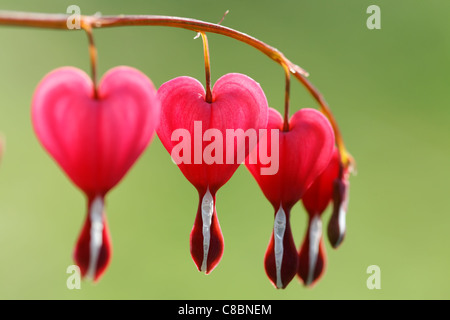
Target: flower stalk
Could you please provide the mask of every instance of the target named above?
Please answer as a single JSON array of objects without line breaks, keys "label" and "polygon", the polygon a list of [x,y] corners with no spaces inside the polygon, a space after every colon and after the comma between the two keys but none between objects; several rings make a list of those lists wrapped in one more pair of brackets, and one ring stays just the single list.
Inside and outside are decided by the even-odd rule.
[{"label": "flower stalk", "polygon": [[[223,35],[245,43],[253,47],[266,55],[272,60],[279,64],[299,81],[303,84],[320,106],[320,110],[329,120],[335,132],[336,141],[342,162],[345,168],[350,168],[354,167],[354,160],[346,148],[340,131],[337,123],[328,105],[322,95],[310,82],[307,78],[310,75],[306,71],[286,58],[279,50],[247,34],[221,25],[194,19],[179,17],[151,15],[129,15],[107,16],[85,16],[80,16],[81,24],[90,28],[99,28],[129,26],[162,26],[180,28],[185,29],[204,34],[208,32]],[[67,20],[70,15],[62,14],[32,13],[28,12],[4,11],[0,11],[0,25],[60,29],[67,29]]]},{"label": "flower stalk", "polygon": [[91,77],[93,84],[93,96],[95,99],[99,99],[97,87],[98,89],[97,76],[97,51],[94,40],[92,28],[91,24],[86,21],[83,21],[82,25],[81,23],[81,28],[85,31],[88,38],[89,47],[89,51],[91,70]]},{"label": "flower stalk", "polygon": [[203,32],[200,33],[203,42],[204,56],[205,68],[205,72],[206,84],[205,82],[206,91],[205,102],[212,103],[211,81],[211,73],[210,60],[209,49],[208,40],[206,34]]}]

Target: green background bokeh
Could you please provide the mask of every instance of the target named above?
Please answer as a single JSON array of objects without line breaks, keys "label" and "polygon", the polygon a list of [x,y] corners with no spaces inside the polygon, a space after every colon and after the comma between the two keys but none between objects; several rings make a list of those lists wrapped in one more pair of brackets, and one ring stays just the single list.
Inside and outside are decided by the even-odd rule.
[{"label": "green background bokeh", "polygon": [[[332,250],[327,241],[328,267],[325,275],[314,289],[305,289],[295,278],[286,290],[275,290],[265,275],[263,259],[273,225],[273,209],[243,165],[218,193],[217,210],[225,240],[224,256],[217,268],[208,277],[197,271],[189,253],[189,237],[198,204],[197,192],[182,175],[156,137],[129,173],[107,198],[107,214],[113,242],[113,261],[99,284],[83,282],[81,290],[68,290],[66,268],[72,264],[71,253],[85,215],[85,199],[38,143],[31,126],[30,103],[34,89],[44,75],[55,68],[70,65],[89,71],[86,35],[82,32],[6,27],[0,26],[0,131],[6,138],[6,148],[0,168],[0,299],[345,299],[399,299],[450,298],[450,168],[450,107],[450,2],[446,0],[420,1],[311,0],[281,1],[176,1],[172,0],[148,1],[0,1],[0,9],[64,14],[68,5],[77,4],[84,14],[155,14],[187,17],[218,22],[226,10],[231,10],[223,24],[251,35],[279,49],[291,60],[311,72],[310,80],[323,93],[339,123],[348,148],[358,162],[358,175],[352,176],[346,241],[338,251]],[[99,56],[99,74],[117,65],[132,65],[147,74],[157,87],[176,76],[189,75],[204,82],[202,40],[193,40],[195,32],[165,27],[126,27],[94,30]],[[213,81],[228,72],[245,73],[260,83],[271,106],[282,111],[284,95],[284,76],[282,68],[249,46],[219,35],[209,35]],[[301,107],[318,107],[302,86],[295,80],[292,85],[291,114]],[[299,203],[293,210],[292,225],[295,241],[299,246],[306,228],[306,215]],[[381,30],[368,30],[366,9],[372,3],[381,7]],[[381,290],[368,290],[366,267],[375,264],[381,268]],[[328,211],[324,216],[325,224],[330,216]]]}]

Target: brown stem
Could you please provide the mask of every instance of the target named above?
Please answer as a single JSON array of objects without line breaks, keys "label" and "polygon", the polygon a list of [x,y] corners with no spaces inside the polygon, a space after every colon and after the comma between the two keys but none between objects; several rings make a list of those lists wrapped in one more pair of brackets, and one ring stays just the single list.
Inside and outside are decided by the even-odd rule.
[{"label": "brown stem", "polygon": [[288,68],[288,67],[283,65],[283,68],[285,72],[285,99],[284,114],[284,118],[283,131],[287,132],[288,130],[289,132],[289,114],[290,94],[290,72]]},{"label": "brown stem", "polygon": [[211,81],[211,74],[210,63],[209,48],[208,41],[207,37],[205,33],[201,32],[200,34],[202,38],[203,42],[204,55],[205,69],[206,84],[205,85],[206,89],[206,93],[205,102],[212,103]]},{"label": "brown stem", "polygon": [[82,29],[84,29],[87,35],[89,44],[89,51],[91,66],[91,76],[93,84],[93,96],[96,100],[97,99],[99,98],[98,94],[97,85],[97,50],[94,41],[93,35],[92,28],[90,24],[83,21],[81,25]]},{"label": "brown stem", "polygon": [[[299,73],[305,76],[309,76],[307,72],[287,59],[281,52],[259,40],[246,34],[221,25],[188,18],[166,16],[144,15],[121,15],[119,16],[105,16],[101,17],[93,16],[81,16],[81,21],[88,21],[92,28],[128,26],[163,26],[181,28],[197,32],[209,32],[223,35],[245,43],[264,53],[270,58],[280,64],[284,64],[288,66],[292,73]],[[5,11],[0,11],[0,25],[9,25],[31,27],[62,29],[67,29],[66,21],[69,16],[60,14],[50,14],[19,12]]]},{"label": "brown stem", "polygon": [[298,74],[293,74],[305,87],[319,104],[320,110],[329,120],[333,128],[335,135],[336,144],[338,148],[341,159],[341,163],[346,167],[354,168],[356,164],[352,156],[346,149],[339,127],[327,103],[322,95],[307,79],[302,76]]},{"label": "brown stem", "polygon": [[229,10],[226,10],[226,11],[219,22],[216,24],[220,25],[222,23],[229,12]]},{"label": "brown stem", "polygon": [[[309,74],[304,70],[287,59],[281,52],[265,43],[253,37],[239,31],[220,25],[193,19],[167,16],[141,15],[122,15],[118,16],[106,16],[102,17],[92,16],[81,16],[81,21],[89,21],[89,25],[93,28],[131,26],[163,26],[181,28],[197,32],[207,32],[219,34],[232,38],[245,43],[257,49],[285,68],[301,82],[318,102],[321,110],[327,117],[330,121],[335,133],[337,146],[338,146],[343,164],[347,166],[354,164],[354,160],[346,149],[337,123],[328,105],[325,101],[320,93],[306,78]],[[67,29],[67,21],[68,15],[58,14],[29,13],[24,12],[0,11],[0,25],[6,25],[32,27],[62,29]]]}]

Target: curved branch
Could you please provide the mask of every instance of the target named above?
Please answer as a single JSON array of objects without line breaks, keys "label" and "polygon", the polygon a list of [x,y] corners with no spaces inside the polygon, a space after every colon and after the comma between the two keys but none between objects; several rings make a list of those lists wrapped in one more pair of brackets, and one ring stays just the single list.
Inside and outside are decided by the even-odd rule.
[{"label": "curved branch", "polygon": [[[126,26],[163,26],[180,28],[203,33],[207,32],[219,34],[232,38],[245,43],[260,51],[289,71],[296,78],[301,82],[319,104],[321,112],[328,118],[335,132],[337,145],[340,153],[342,162],[346,167],[354,164],[354,160],[348,152],[345,147],[343,139],[336,121],[328,105],[321,94],[309,81],[306,77],[309,75],[306,71],[286,58],[279,50],[249,35],[233,29],[217,24],[206,22],[200,20],[178,17],[150,15],[121,15],[117,16],[80,16],[82,25],[89,25],[93,28],[115,27]],[[0,25],[61,29],[67,29],[67,20],[70,15],[60,14],[52,14],[4,11],[0,11]]]},{"label": "curved branch", "polygon": [[[287,59],[281,52],[265,43],[253,37],[241,32],[221,25],[188,18],[166,16],[148,15],[121,15],[117,16],[81,16],[82,24],[89,24],[93,28],[129,26],[163,26],[181,28],[197,32],[207,32],[219,34],[232,38],[245,43],[255,48],[265,54],[271,59],[282,65],[288,66],[292,74],[299,73],[304,76],[308,76],[307,72]],[[67,20],[70,15],[57,14],[29,13],[25,12],[0,11],[0,25],[8,25],[30,27],[61,29],[67,29]]]}]

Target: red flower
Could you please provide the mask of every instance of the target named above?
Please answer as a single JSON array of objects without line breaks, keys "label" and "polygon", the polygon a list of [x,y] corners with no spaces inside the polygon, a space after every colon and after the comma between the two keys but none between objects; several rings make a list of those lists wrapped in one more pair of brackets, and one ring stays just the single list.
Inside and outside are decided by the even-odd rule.
[{"label": "red flower", "polygon": [[242,74],[227,74],[216,82],[212,91],[212,103],[205,101],[205,90],[199,81],[189,77],[180,77],[169,81],[162,85],[158,91],[162,109],[160,125],[157,130],[158,135],[163,144],[184,175],[196,188],[199,194],[199,203],[196,217],[190,238],[190,249],[192,257],[199,271],[210,273],[222,258],[224,243],[216,211],[216,192],[228,181],[249,152],[248,148],[234,138],[230,140],[227,134],[229,130],[234,132],[240,129],[244,131],[265,128],[267,123],[267,101],[263,91],[257,82]]},{"label": "red flower", "polygon": [[333,193],[333,182],[338,178],[340,166],[340,157],[337,148],[334,148],[333,156],[328,166],[325,170],[314,182],[305,193],[302,199],[303,204],[309,216],[307,231],[302,245],[299,252],[299,260],[298,275],[307,286],[311,286],[315,284],[324,273],[326,264],[326,254],[322,234],[322,223],[321,216],[332,199]]},{"label": "red flower", "polygon": [[79,266],[83,276],[98,280],[105,270],[111,258],[111,244],[104,211],[104,197],[123,177],[147,146],[151,139],[159,119],[160,104],[156,97],[156,92],[150,80],[138,70],[127,67],[118,67],[110,70],[103,78],[98,88],[98,99],[93,97],[93,85],[91,79],[80,69],[65,67],[53,71],[41,81],[35,92],[32,103],[32,120],[36,134],[44,147],[62,168],[72,181],[86,194],[88,201],[88,214],[74,252],[74,259]]},{"label": "red flower", "polygon": [[344,169],[341,164],[338,177],[334,180],[333,185],[333,208],[332,215],[329,222],[328,227],[328,238],[333,248],[337,249],[342,243],[345,237],[346,231],[346,216],[348,207],[349,195],[349,177],[350,171],[348,167]]},{"label": "red flower", "polygon": [[272,150],[272,144],[276,143],[279,147],[279,169],[277,173],[272,175],[261,174],[261,169],[265,167],[262,163],[260,155],[256,164],[246,163],[247,167],[258,183],[266,197],[271,203],[275,211],[275,222],[270,242],[265,255],[265,270],[273,285],[278,288],[285,288],[297,273],[298,257],[290,226],[290,210],[300,199],[308,188],[327,166],[332,155],[334,143],[334,134],[331,126],[327,119],[318,111],[311,109],[303,109],[295,113],[289,121],[289,131],[282,132],[283,118],[275,109],[269,109],[269,118],[268,129],[279,131],[278,139],[268,132],[267,137],[268,150]]}]

